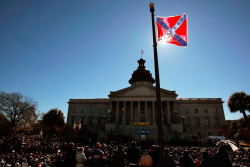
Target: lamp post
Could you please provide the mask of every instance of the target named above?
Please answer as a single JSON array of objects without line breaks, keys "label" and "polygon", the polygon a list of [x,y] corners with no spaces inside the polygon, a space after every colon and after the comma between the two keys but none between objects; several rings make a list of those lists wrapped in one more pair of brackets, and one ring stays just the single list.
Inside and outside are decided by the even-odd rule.
[{"label": "lamp post", "polygon": [[182,118],[181,118],[183,122],[183,132],[187,132],[186,131],[184,123],[186,118],[186,116],[182,116]]},{"label": "lamp post", "polygon": [[105,125],[106,119],[109,117],[105,115],[104,114],[101,118],[104,120],[104,124],[103,131],[105,131]]}]

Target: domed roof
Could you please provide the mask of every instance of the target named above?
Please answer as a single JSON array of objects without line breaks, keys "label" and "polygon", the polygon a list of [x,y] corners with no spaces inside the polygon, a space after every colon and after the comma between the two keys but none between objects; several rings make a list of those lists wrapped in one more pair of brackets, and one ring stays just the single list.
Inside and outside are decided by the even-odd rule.
[{"label": "domed roof", "polygon": [[145,60],[141,58],[141,59],[137,61],[139,65],[137,69],[137,70],[134,71],[130,80],[129,81],[129,82],[131,85],[136,82],[141,81],[149,82],[150,83],[154,84],[155,82],[154,78],[152,77],[152,73],[150,73],[150,71],[146,69],[146,67],[144,65],[145,61],[146,62]]}]

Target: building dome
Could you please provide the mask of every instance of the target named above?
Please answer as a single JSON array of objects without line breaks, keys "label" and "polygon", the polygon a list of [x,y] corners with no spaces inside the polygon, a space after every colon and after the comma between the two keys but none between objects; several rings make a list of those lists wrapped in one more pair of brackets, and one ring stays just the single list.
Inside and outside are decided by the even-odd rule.
[{"label": "building dome", "polygon": [[134,71],[130,80],[129,81],[130,84],[132,85],[136,83],[137,82],[145,82],[153,84],[155,83],[155,79],[152,77],[152,73],[150,73],[150,71],[146,69],[145,65],[144,67],[145,60],[141,58],[141,59],[137,61],[139,65],[137,69],[137,70]]}]

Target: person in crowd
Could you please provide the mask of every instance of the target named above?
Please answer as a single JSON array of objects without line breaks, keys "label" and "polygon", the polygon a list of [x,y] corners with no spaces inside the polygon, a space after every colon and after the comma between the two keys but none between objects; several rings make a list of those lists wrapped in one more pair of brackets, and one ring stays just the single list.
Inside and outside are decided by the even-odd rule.
[{"label": "person in crowd", "polygon": [[76,152],[74,148],[74,143],[69,143],[68,148],[66,151],[65,164],[67,167],[69,166],[71,167],[75,167],[76,165]]},{"label": "person in crowd", "polygon": [[169,150],[167,147],[164,152],[165,152],[164,157],[164,167],[176,167],[176,165],[172,156],[172,155],[169,154]]},{"label": "person in crowd", "polygon": [[126,157],[126,155],[123,150],[123,147],[120,145],[119,145],[117,150],[115,151],[113,156],[112,157],[112,163],[111,167],[124,167],[124,161]]},{"label": "person in crowd", "polygon": [[63,167],[64,166],[64,162],[62,160],[62,156],[60,153],[57,157],[57,160],[54,162],[53,167]]},{"label": "person in crowd", "polygon": [[180,167],[193,167],[194,165],[194,161],[190,155],[189,156],[188,150],[185,150],[184,153],[185,154],[181,157],[180,162]]},{"label": "person in crowd", "polygon": [[140,154],[139,150],[136,146],[136,142],[134,140],[131,145],[128,149],[127,152],[127,156],[129,164],[138,164],[138,162],[140,158]]},{"label": "person in crowd", "polygon": [[84,151],[84,153],[87,159],[85,162],[85,167],[90,167],[91,163],[90,165],[89,157],[91,153],[91,151],[88,146],[85,146]]},{"label": "person in crowd", "polygon": [[148,167],[152,167],[153,165],[153,161],[152,156],[151,158],[148,154],[148,152],[149,151],[145,150],[144,149],[143,154],[140,160],[139,166]]},{"label": "person in crowd", "polygon": [[200,167],[216,167],[214,158],[210,155],[209,155],[207,150],[206,150],[202,152],[202,158],[200,163]]},{"label": "person in crowd", "polygon": [[193,166],[197,167],[200,167],[200,164],[201,160],[202,159],[199,158],[195,159],[194,163],[195,165]]},{"label": "person in crowd", "polygon": [[223,144],[222,146],[220,146],[219,150],[214,156],[216,167],[232,167],[232,163],[231,162],[224,146]]},{"label": "person in crowd", "polygon": [[107,146],[104,142],[101,146],[101,151],[103,151],[106,155],[107,150]]},{"label": "person in crowd", "polygon": [[153,160],[154,166],[156,166],[158,162],[158,154],[157,154],[155,145],[152,145],[148,152],[148,154]]},{"label": "person in crowd", "polygon": [[107,157],[106,157],[105,153],[100,150],[100,144],[98,141],[95,146],[95,150],[90,154],[89,158],[90,164],[91,162],[92,167],[104,167],[106,165],[107,161]]},{"label": "person in crowd", "polygon": [[83,147],[79,147],[77,148],[76,161],[76,167],[85,167],[84,162],[88,160],[87,159],[84,153],[84,148]]}]

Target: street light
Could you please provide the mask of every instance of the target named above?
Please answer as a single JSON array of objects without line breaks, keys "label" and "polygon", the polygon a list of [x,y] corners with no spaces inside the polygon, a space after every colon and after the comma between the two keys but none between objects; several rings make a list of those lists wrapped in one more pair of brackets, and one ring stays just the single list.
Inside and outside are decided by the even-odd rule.
[{"label": "street light", "polygon": [[186,116],[182,116],[182,118],[181,118],[183,121],[183,132],[187,132],[186,131],[184,123],[186,118]]},{"label": "street light", "polygon": [[105,131],[105,125],[106,119],[109,117],[105,115],[104,115],[100,117],[104,120],[104,124],[103,131]]}]

